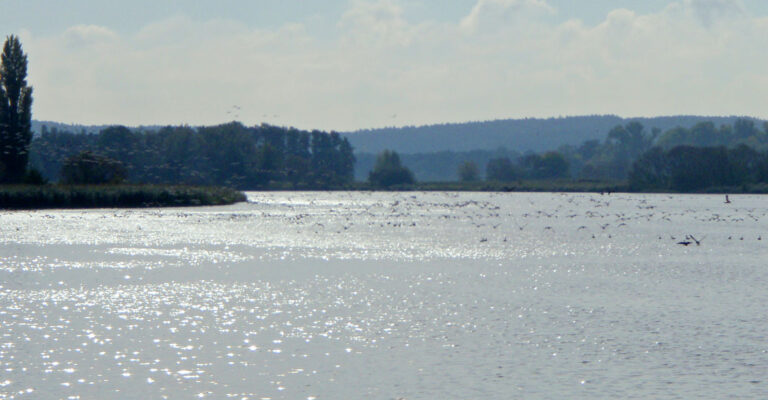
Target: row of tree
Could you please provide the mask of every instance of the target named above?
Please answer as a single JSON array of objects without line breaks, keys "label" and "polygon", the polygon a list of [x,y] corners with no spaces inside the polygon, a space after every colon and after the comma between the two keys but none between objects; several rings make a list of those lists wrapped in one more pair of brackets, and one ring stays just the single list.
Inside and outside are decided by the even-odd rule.
[{"label": "row of tree", "polygon": [[[557,151],[568,163],[568,176],[575,179],[607,181],[621,181],[627,179],[633,162],[642,154],[654,146],[659,146],[667,150],[680,145],[734,147],[745,144],[758,150],[768,149],[768,128],[765,123],[750,118],[714,118],[710,121],[703,121],[694,117],[671,117],[629,121],[620,125],[606,126],[604,138],[587,140],[579,144],[558,146]],[[418,179],[424,181],[439,181],[485,179],[499,180],[532,179],[542,179],[542,173],[532,172],[530,166],[534,160],[523,160],[535,154],[543,156],[545,152],[536,153],[532,152],[522,153],[502,146],[492,150],[444,151],[429,153],[401,153],[400,157],[404,166],[412,170]],[[357,179],[364,180],[376,161],[376,154],[358,153]],[[488,165],[493,159],[496,165],[506,157],[515,173],[487,177]],[[566,141],[580,129],[584,129],[578,118],[566,118],[561,123],[576,124],[571,127],[563,126],[561,137],[552,140]],[[462,125],[464,141],[479,146],[484,144],[474,141],[477,133],[470,129],[479,128],[471,125]],[[504,139],[511,148],[522,148],[519,138],[508,131]],[[472,168],[463,165],[469,162],[473,163],[478,177],[461,175],[462,169],[470,172]],[[641,121],[649,121],[664,127],[664,131],[657,128],[646,128]],[[529,136],[540,136],[535,124],[531,126]],[[472,132],[473,141],[466,140],[468,132]],[[357,141],[355,134],[350,136],[353,144]],[[388,131],[376,131],[384,135]],[[601,121],[603,125],[612,120]],[[566,139],[565,132],[570,132]]]},{"label": "row of tree", "polygon": [[[530,153],[516,157],[498,157],[487,162],[485,178],[490,181],[506,182],[530,179],[553,179],[572,178],[596,180],[627,180],[635,190],[661,190],[694,191],[714,186],[731,186],[749,183],[764,183],[768,177],[768,123],[761,131],[752,119],[737,119],[733,125],[726,124],[716,127],[710,122],[701,122],[689,128],[677,127],[662,134],[660,130],[654,128],[649,132],[640,122],[632,122],[612,128],[604,141],[590,140],[578,146],[561,146],[558,151],[539,154]],[[457,174],[462,181],[480,180],[480,171],[475,160],[468,160],[458,166]]]},{"label": "row of tree", "polygon": [[700,122],[689,128],[677,127],[663,133],[658,129],[654,128],[649,131],[639,122],[631,122],[623,126],[619,125],[610,130],[604,141],[592,140],[587,141],[578,146],[561,146],[558,150],[570,164],[573,177],[583,179],[608,180],[626,180],[630,175],[633,164],[640,156],[656,146],[666,151],[678,146],[709,147],[723,146],[727,148],[735,148],[743,144],[758,151],[768,150],[768,125],[764,124],[761,130],[753,119],[741,118],[735,120],[733,124],[723,124],[718,127],[712,122]]},{"label": "row of tree", "polygon": [[268,187],[315,188],[338,186],[352,182],[355,158],[349,142],[335,132],[305,131],[265,125],[250,127],[235,122],[217,126],[195,128],[186,126],[168,127],[155,131],[132,130],[121,126],[108,127],[97,134],[83,134],[44,129],[40,136],[31,142],[31,165],[40,171],[45,178],[55,180],[61,177],[60,172],[66,161],[84,152],[118,161],[123,165],[126,179],[131,182],[206,185],[224,185],[244,189],[255,189]]},{"label": "row of tree", "polygon": [[[508,157],[492,158],[486,165],[485,179],[489,181],[508,182],[523,180],[541,180],[569,178],[569,165],[566,159],[558,152],[548,152],[543,154],[532,153],[524,156],[512,159]],[[480,169],[474,161],[467,161],[459,165],[457,172],[461,181],[469,182],[480,180]]]},{"label": "row of tree", "polygon": [[635,162],[629,175],[629,184],[632,189],[637,191],[660,190],[669,190],[685,192],[706,190],[711,188],[740,186],[745,184],[768,183],[768,151],[760,152],[743,144],[730,149],[724,146],[708,147],[697,147],[685,145],[677,146],[667,150],[661,147],[655,147],[644,154]]}]

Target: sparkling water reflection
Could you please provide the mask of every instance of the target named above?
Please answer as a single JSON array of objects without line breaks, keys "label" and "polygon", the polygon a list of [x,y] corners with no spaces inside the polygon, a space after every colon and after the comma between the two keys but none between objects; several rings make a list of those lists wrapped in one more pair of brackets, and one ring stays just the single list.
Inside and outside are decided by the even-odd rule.
[{"label": "sparkling water reflection", "polygon": [[762,196],[734,196],[728,205],[718,196],[430,193],[293,193],[250,193],[250,203],[226,207],[150,210],[0,212],[0,399],[35,398],[409,398],[764,398],[768,368],[766,267],[768,205]]}]

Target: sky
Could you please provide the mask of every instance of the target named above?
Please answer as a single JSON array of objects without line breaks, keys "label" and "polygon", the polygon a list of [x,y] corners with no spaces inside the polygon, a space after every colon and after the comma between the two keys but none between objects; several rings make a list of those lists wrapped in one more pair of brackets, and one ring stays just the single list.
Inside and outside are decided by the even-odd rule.
[{"label": "sky", "polygon": [[264,123],[302,128],[344,131],[369,128],[514,118],[609,114],[631,117],[684,114],[707,115],[739,115],[768,118],[768,2],[764,0],[220,0],[67,0],[0,0],[0,35],[18,34],[29,57],[29,82],[34,88],[34,119],[83,124],[165,125],[170,124],[208,125],[237,120],[249,125]]}]

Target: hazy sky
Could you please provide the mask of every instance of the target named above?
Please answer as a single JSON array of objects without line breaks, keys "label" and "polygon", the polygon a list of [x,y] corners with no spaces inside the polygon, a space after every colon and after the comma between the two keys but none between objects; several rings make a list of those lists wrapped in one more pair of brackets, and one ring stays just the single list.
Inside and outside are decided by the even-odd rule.
[{"label": "hazy sky", "polygon": [[680,114],[768,116],[768,0],[371,0],[135,0],[130,2],[106,0],[0,0],[0,34],[19,34],[30,59],[29,81],[35,88],[34,119],[90,124],[213,124],[238,119],[248,124],[263,123],[336,130],[505,118],[538,117],[610,113],[629,117]]}]

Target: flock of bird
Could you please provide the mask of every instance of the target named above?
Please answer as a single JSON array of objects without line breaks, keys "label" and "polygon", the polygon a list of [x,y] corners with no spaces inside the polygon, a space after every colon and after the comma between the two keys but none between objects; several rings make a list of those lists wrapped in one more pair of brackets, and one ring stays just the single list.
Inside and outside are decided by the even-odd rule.
[{"label": "flock of bird", "polygon": [[[768,216],[768,208],[756,207],[740,207],[726,195],[725,203],[713,196],[695,198],[695,203],[684,195],[568,194],[516,194],[494,193],[480,195],[463,193],[391,193],[386,195],[366,194],[371,197],[350,205],[342,201],[327,208],[325,213],[311,200],[303,205],[287,201],[280,205],[289,209],[287,222],[298,225],[308,225],[309,229],[298,229],[297,233],[323,235],[331,233],[357,235],[363,232],[370,234],[381,233],[383,229],[389,230],[406,228],[432,235],[449,235],[457,226],[464,232],[456,238],[464,238],[468,232],[475,231],[475,240],[481,244],[499,242],[508,243],[522,237],[540,236],[548,239],[565,241],[614,238],[631,235],[637,240],[646,240],[651,236],[675,245],[700,247],[712,240],[762,240],[762,235],[751,222],[757,222]],[[439,221],[449,221],[457,224],[444,224]],[[356,192],[351,198],[362,195]]]}]

